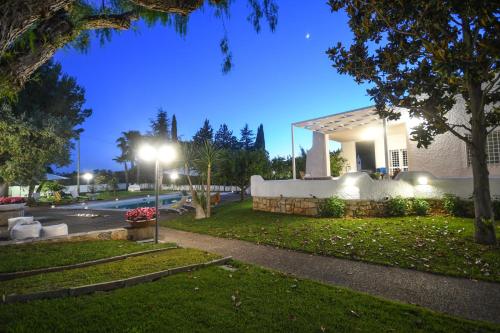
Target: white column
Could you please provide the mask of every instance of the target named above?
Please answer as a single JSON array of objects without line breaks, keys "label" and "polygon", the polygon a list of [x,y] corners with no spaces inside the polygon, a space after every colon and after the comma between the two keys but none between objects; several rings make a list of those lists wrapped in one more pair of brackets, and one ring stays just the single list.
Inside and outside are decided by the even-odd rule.
[{"label": "white column", "polygon": [[307,152],[306,167],[306,173],[308,177],[315,178],[323,178],[330,177],[330,166],[329,143],[329,135],[319,132],[313,132],[313,143],[311,149]]},{"label": "white column", "polygon": [[389,156],[388,147],[387,128],[387,120],[385,117],[383,120],[383,125],[384,143],[384,149],[385,159],[386,173],[389,174]]},{"label": "white column", "polygon": [[294,132],[294,126],[292,123],[291,127],[292,143],[292,173],[293,179],[296,179],[296,168],[295,157]]}]

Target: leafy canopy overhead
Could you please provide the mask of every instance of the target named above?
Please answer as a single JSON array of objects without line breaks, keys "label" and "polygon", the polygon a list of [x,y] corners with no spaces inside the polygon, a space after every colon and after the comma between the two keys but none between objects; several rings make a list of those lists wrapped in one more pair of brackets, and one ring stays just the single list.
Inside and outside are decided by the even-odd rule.
[{"label": "leafy canopy overhead", "polygon": [[354,35],[353,43],[347,47],[340,43],[327,51],[338,73],[352,75],[358,83],[367,82],[375,85],[367,91],[372,97],[381,116],[395,119],[400,115],[393,107],[407,107],[412,115],[426,121],[411,133],[420,146],[428,146],[435,135],[449,131],[470,144],[465,132],[471,132],[472,124],[451,118],[449,113],[459,98],[464,98],[467,112],[471,113],[473,109],[484,111],[484,116],[479,119],[484,128],[496,127],[500,120],[498,107],[499,95],[498,82],[499,78],[500,30],[498,1],[470,1],[458,0],[450,1],[426,0],[404,1],[380,0],[329,0],[332,11],[346,10],[349,17],[349,25]]}]

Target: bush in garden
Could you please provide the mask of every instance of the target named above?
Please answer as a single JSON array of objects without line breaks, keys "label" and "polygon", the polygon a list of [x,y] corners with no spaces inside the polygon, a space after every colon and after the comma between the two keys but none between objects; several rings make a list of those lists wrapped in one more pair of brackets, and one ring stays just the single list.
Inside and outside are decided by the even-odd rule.
[{"label": "bush in garden", "polygon": [[458,197],[452,194],[445,194],[443,197],[443,207],[446,212],[451,215],[456,216],[462,216],[465,214],[464,209],[464,205],[461,199]]},{"label": "bush in garden", "polygon": [[410,212],[411,208],[411,202],[409,199],[401,197],[402,196],[398,196],[396,197],[388,199],[388,203],[387,207],[388,211],[387,212],[389,216],[405,216]]},{"label": "bush in garden", "polygon": [[412,208],[412,212],[417,215],[422,216],[428,215],[428,214],[430,210],[430,206],[429,202],[423,199],[415,198],[412,202],[411,204]]},{"label": "bush in garden", "polygon": [[320,215],[326,217],[330,217],[339,218],[344,216],[345,214],[345,201],[337,197],[332,197],[327,199],[326,199],[324,203],[320,206]]}]

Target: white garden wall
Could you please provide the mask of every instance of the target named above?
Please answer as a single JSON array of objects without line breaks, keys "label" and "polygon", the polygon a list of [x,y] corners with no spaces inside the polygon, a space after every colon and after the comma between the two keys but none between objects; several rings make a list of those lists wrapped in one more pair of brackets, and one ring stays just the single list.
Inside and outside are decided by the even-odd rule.
[{"label": "white garden wall", "polygon": [[[335,196],[345,199],[358,200],[373,200],[377,201],[396,196],[426,198],[440,198],[447,193],[456,195],[465,199],[471,198],[473,190],[472,178],[438,178],[427,172],[401,172],[397,180],[374,180],[365,173],[356,172],[345,174],[337,179],[327,180],[265,180],[260,176],[251,176],[251,194],[255,197],[270,197],[303,198],[313,197],[324,198]],[[500,178],[490,178],[490,188],[492,196],[500,196]]]}]

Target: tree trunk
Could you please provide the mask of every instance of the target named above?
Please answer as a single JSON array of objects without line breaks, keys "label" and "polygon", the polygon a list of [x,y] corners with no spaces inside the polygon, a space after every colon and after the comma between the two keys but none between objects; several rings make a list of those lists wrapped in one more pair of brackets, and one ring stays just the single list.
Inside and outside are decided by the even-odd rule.
[{"label": "tree trunk", "polygon": [[496,244],[496,239],[493,213],[489,182],[489,173],[487,163],[487,154],[486,150],[487,134],[486,121],[484,111],[481,105],[481,89],[480,85],[475,86],[469,85],[470,98],[471,120],[470,119],[472,140],[470,145],[471,153],[471,160],[473,175],[473,190],[475,217],[474,223],[475,225],[475,231],[474,238],[477,243],[492,245]]},{"label": "tree trunk", "polygon": [[0,5],[0,56],[22,35],[30,29],[38,20],[52,16],[52,14],[70,5],[75,0],[31,0],[27,1],[13,0],[5,0]]},{"label": "tree trunk", "polygon": [[136,183],[139,184],[140,184],[140,166],[138,162],[136,165]]},{"label": "tree trunk", "polygon": [[187,177],[191,194],[192,198],[192,205],[194,206],[195,210],[195,219],[202,219],[206,218],[206,215],[202,205],[198,202],[197,193],[195,189],[193,187],[191,179],[189,173],[189,169],[187,165],[185,165],[185,170]]},{"label": "tree trunk", "polygon": [[211,182],[211,165],[212,164],[208,163],[207,170],[207,178],[206,191],[207,195],[206,198],[206,216],[208,219],[211,215],[211,188],[210,190]]},{"label": "tree trunk", "polygon": [[0,183],[0,197],[4,197],[8,196],[8,194],[9,184],[6,182],[2,183]]},{"label": "tree trunk", "polygon": [[243,201],[244,199],[246,188],[245,186],[240,186],[240,201]]},{"label": "tree trunk", "polygon": [[126,186],[126,190],[128,190],[129,184],[129,180],[128,167],[127,162],[124,162],[124,170]]},{"label": "tree trunk", "polygon": [[31,201],[32,197],[33,199],[33,195],[35,188],[35,184],[32,182],[29,183],[28,194],[28,201]]}]

